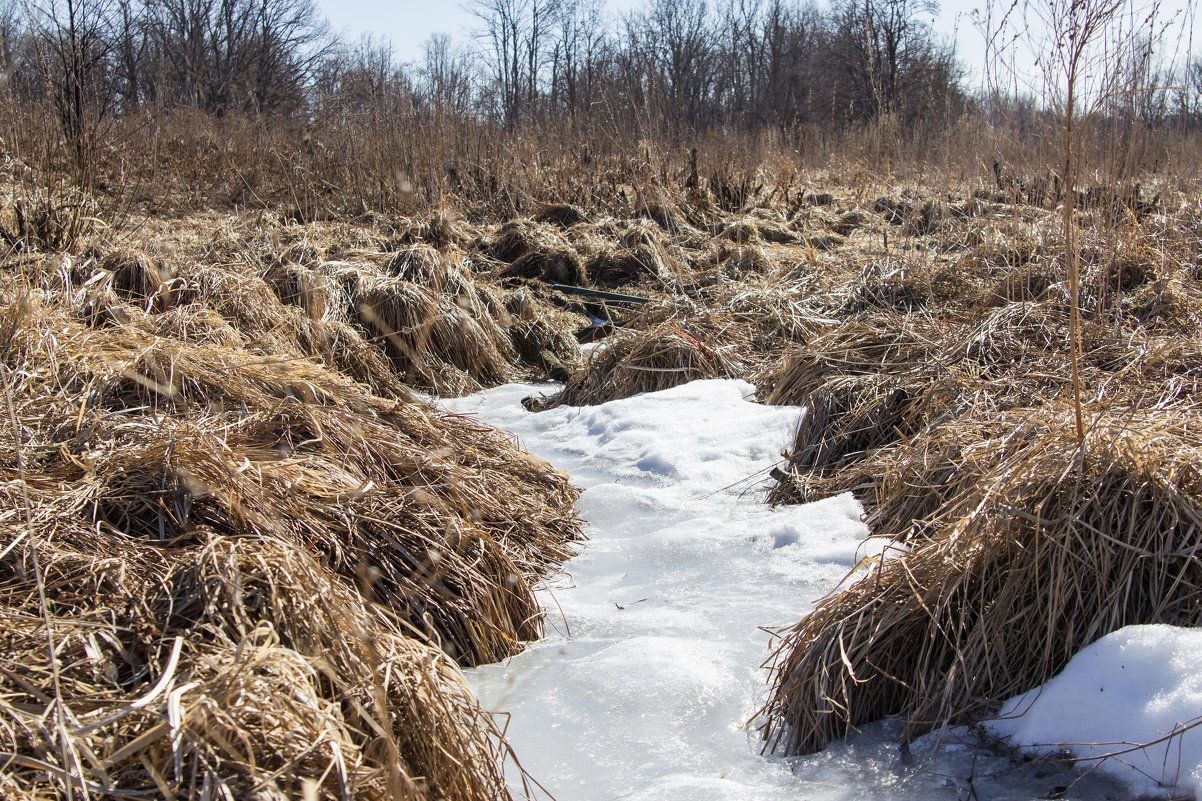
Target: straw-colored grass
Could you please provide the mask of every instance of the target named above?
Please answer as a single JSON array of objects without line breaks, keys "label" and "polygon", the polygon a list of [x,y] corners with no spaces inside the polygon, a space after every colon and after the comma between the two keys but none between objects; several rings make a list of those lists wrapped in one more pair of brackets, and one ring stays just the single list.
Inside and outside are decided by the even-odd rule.
[{"label": "straw-colored grass", "polygon": [[[0,761],[14,797],[113,796],[199,798],[387,798],[508,799],[500,766],[508,752],[490,719],[474,703],[455,666],[499,660],[540,635],[542,614],[531,587],[571,553],[580,530],[567,477],[517,449],[506,437],[464,418],[437,411],[401,390],[389,400],[289,345],[304,325],[281,333],[271,308],[255,310],[263,284],[217,272],[205,292],[231,287],[232,298],[210,298],[155,314],[126,303],[104,319],[83,312],[89,295],[65,290],[61,270],[30,271],[0,282],[0,345],[8,413],[0,442],[5,550],[0,558],[0,599],[6,648],[0,667]],[[272,356],[246,346],[241,324],[259,345],[270,338],[286,350]],[[334,326],[280,305],[320,332]]]},{"label": "straw-colored grass", "polygon": [[583,355],[576,335],[577,331],[587,327],[587,318],[554,308],[524,287],[508,292],[504,306],[510,320],[507,330],[521,363],[532,366],[554,380],[568,381],[572,372],[583,365]]},{"label": "straw-colored grass", "polygon": [[480,246],[483,251],[496,260],[511,264],[529,253],[552,253],[566,251],[569,246],[560,229],[552,223],[515,220],[504,224],[496,229],[491,236],[481,241]]},{"label": "straw-colored grass", "polygon": [[570,249],[525,253],[499,275],[504,278],[538,278],[548,283],[582,286],[589,284],[588,274],[578,255]]},{"label": "straw-colored grass", "polygon": [[641,242],[629,247],[621,247],[601,253],[592,259],[587,266],[587,273],[594,286],[609,288],[615,288],[645,281],[654,286],[668,285],[678,276],[679,268],[668,253],[657,242]]},{"label": "straw-colored grass", "polygon": [[[785,635],[765,732],[779,751],[812,751],[869,719],[901,713],[914,733],[947,720],[974,721],[1005,694],[1041,681],[1084,643],[1120,621],[1185,619],[1194,583],[1165,540],[1195,513],[1190,398],[1199,390],[1200,223],[1193,195],[1127,217],[1089,208],[1077,217],[1082,232],[1083,388],[1099,419],[1077,461],[1067,426],[1068,302],[1057,215],[998,193],[884,182],[868,174],[787,172],[750,181],[641,167],[586,186],[510,182],[502,174],[490,201],[444,196],[435,204],[302,225],[303,212],[204,213],[146,220],[142,243],[105,241],[66,204],[17,236],[10,207],[0,218],[11,247],[0,282],[0,341],[16,403],[20,444],[0,451],[11,480],[21,452],[27,482],[0,482],[0,525],[40,547],[67,706],[84,721],[60,737],[29,548],[21,544],[0,560],[0,608],[12,612],[14,653],[0,673],[0,746],[24,759],[0,777],[0,795],[35,798],[65,794],[54,766],[81,764],[96,795],[114,788],[185,797],[303,798],[302,778],[317,781],[319,798],[504,798],[497,766],[505,748],[467,695],[450,661],[472,664],[508,656],[541,631],[531,587],[569,553],[579,534],[565,478],[472,421],[431,410],[412,391],[455,396],[507,381],[557,379],[563,390],[526,406],[591,405],[705,378],[752,378],[763,401],[806,408],[770,501],[798,502],[850,490],[863,502],[873,534],[906,542],[909,552],[886,561]],[[623,289],[652,301],[642,306],[558,293],[548,283]],[[143,697],[169,672],[162,693],[109,727],[85,731],[87,722]],[[36,524],[21,528],[19,487],[28,487]],[[576,336],[606,337],[586,360]],[[1125,570],[1143,584],[1131,593],[1113,578]],[[1170,606],[1145,615],[1155,587]]]},{"label": "straw-colored grass", "polygon": [[561,391],[549,396],[526,398],[524,403],[529,409],[544,410],[562,405],[577,406],[595,405],[645,392],[653,392],[677,386],[694,380],[736,376],[740,370],[737,362],[701,337],[696,336],[680,324],[668,322],[646,331],[632,331],[615,336],[589,358],[580,370],[573,374]]},{"label": "straw-colored grass", "polygon": [[[199,523],[229,535],[270,536],[323,552],[327,563],[351,580],[367,565],[380,572],[377,593],[394,595],[394,605],[422,601],[410,614],[414,626],[464,662],[490,661],[537,633],[538,608],[527,584],[568,553],[567,545],[576,535],[570,508],[574,496],[561,475],[514,450],[505,439],[453,416],[441,415],[414,401],[387,401],[320,365],[299,357],[270,359],[229,346],[161,339],[131,327],[90,329],[28,299],[23,307],[10,300],[6,313],[19,316],[12,350],[22,361],[31,414],[38,392],[54,401],[37,414],[51,436],[61,436],[55,416],[74,421],[81,412],[68,393],[88,390],[97,423],[95,439],[118,438],[121,448],[95,450],[89,458],[92,521],[131,536],[171,541]],[[155,427],[143,435],[111,428],[103,409],[155,414]],[[519,491],[505,484],[516,480],[529,484]]]},{"label": "straw-colored grass", "polygon": [[[74,499],[60,490],[33,493],[33,536],[6,557],[0,589],[7,647],[0,661],[0,741],[8,787],[26,798],[82,797],[84,790],[93,797],[395,799],[445,798],[483,801],[509,798],[499,769],[506,748],[488,716],[475,703],[455,666],[438,651],[407,636],[402,628],[299,548],[270,539],[222,537],[198,531],[196,545],[154,548],[97,534],[67,512]],[[38,548],[54,622],[47,633],[28,560],[30,546]],[[47,634],[54,640],[56,663],[47,660]],[[55,726],[59,702],[68,725]],[[5,524],[7,542],[16,531]]]},{"label": "straw-colored grass", "polygon": [[355,299],[360,326],[383,348],[407,383],[446,395],[462,395],[488,385],[503,383],[510,378],[515,357],[511,342],[484,309],[473,288],[470,295],[457,296],[432,289],[403,277],[365,276],[360,280]]},{"label": "straw-colored grass", "polygon": [[946,372],[951,364],[939,360],[937,337],[944,333],[932,323],[894,315],[873,315],[846,322],[816,337],[757,378],[758,393],[766,403],[804,407],[785,468],[774,473],[778,482],[768,495],[771,503],[799,503],[860,485],[860,476],[855,471],[842,473],[874,452],[919,430],[929,417],[940,413],[949,396],[941,385],[956,378]]},{"label": "straw-colored grass", "polygon": [[78,248],[92,235],[98,221],[98,205],[96,199],[90,194],[62,184],[53,191],[36,185],[23,187],[13,196],[8,197],[0,209],[0,243],[8,250],[30,252],[63,252]]},{"label": "straw-colored grass", "polygon": [[1059,671],[1080,648],[1123,625],[1158,622],[1193,626],[1202,610],[1202,539],[1202,440],[1197,439],[1197,415],[1191,407],[1139,411],[1097,410],[1083,445],[1077,442],[1070,410],[1062,405],[1040,410],[1013,410],[1002,423],[945,429],[945,436],[963,438],[951,473],[939,460],[924,479],[946,498],[928,525],[930,539],[886,558],[852,586],[828,596],[811,615],[786,632],[775,659],[773,695],[764,712],[767,747],[782,754],[817,751],[862,724],[900,714],[911,737],[946,722],[968,723],[992,712],[1005,699],[1042,683]]}]

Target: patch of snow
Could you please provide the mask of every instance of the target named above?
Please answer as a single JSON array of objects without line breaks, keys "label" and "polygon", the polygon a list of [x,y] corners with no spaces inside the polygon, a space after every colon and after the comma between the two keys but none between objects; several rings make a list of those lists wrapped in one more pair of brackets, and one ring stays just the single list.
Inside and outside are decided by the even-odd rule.
[{"label": "patch of snow", "polygon": [[603,339],[599,339],[595,341],[580,344],[581,353],[587,356],[594,354],[599,354],[605,350],[609,343]]},{"label": "patch of snow", "polygon": [[[860,505],[848,494],[804,505],[770,508],[763,502],[768,474],[792,441],[800,409],[754,403],[752,384],[714,379],[590,407],[526,412],[520,399],[555,386],[506,385],[443,404],[514,434],[526,449],[568,472],[584,491],[577,508],[589,523],[587,544],[539,594],[547,613],[547,636],[510,661],[467,671],[484,706],[500,717],[522,766],[560,801],[720,801],[769,801],[891,799],[958,801],[972,791],[979,798],[1040,798],[1074,778],[1042,773],[1036,778],[972,747],[933,746],[918,768],[897,747],[896,732],[873,736],[875,728],[808,758],[763,757],[750,719],[766,699],[768,673],[762,668],[774,640],[762,627],[791,626],[809,612],[815,602],[871,560],[887,557],[899,547],[866,538]],[[979,764],[988,764],[1002,777],[991,795]],[[1095,783],[1084,782],[1085,795],[1063,797],[1104,798]]]},{"label": "patch of snow", "polygon": [[1202,630],[1161,625],[1127,626],[1101,639],[1079,652],[1062,672],[1040,688],[1009,700],[987,728],[1020,748],[1037,753],[1051,753],[1067,748],[1074,756],[1115,777],[1136,793],[1166,797],[1166,791],[1197,795],[1202,782],[1202,732],[1198,728],[1180,729],[1202,722],[1202,674],[1199,670],[1202,653]]}]

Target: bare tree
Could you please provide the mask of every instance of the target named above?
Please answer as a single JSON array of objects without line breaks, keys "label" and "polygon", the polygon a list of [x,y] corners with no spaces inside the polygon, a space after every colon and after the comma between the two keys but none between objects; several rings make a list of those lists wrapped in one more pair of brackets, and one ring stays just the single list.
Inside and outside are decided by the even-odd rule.
[{"label": "bare tree", "polygon": [[647,81],[650,98],[660,118],[666,121],[674,134],[702,128],[709,122],[710,101],[715,79],[715,62],[717,51],[715,36],[704,0],[654,0],[645,14],[631,19],[627,27],[631,49],[641,49],[641,61],[651,69]]},{"label": "bare tree", "polygon": [[90,151],[98,136],[100,127],[111,114],[114,104],[111,76],[115,6],[112,0],[47,0],[43,3],[29,2],[26,6],[39,77],[46,93],[52,100],[60,125],[72,151],[75,167],[81,183],[89,184],[91,173]]},{"label": "bare tree", "polygon": [[218,115],[232,109],[262,112],[294,110],[302,104],[305,83],[331,42],[311,0],[145,0],[145,24],[155,63],[149,70],[155,96],[161,103],[193,105]]},{"label": "bare tree", "polygon": [[450,37],[445,34],[434,34],[424,44],[424,60],[419,73],[422,81],[420,92],[426,102],[437,113],[447,113],[458,116],[470,114],[475,100],[476,72],[472,53],[454,45]]},{"label": "bare tree", "polygon": [[550,104],[552,109],[561,109],[572,119],[579,113],[590,110],[596,99],[603,55],[607,42],[604,11],[601,0],[569,0],[562,6],[556,38],[551,48]]},{"label": "bare tree", "polygon": [[468,8],[483,25],[478,37],[486,44],[486,60],[491,69],[496,89],[499,95],[500,113],[507,127],[512,129],[537,110],[544,69],[550,60],[553,31],[563,11],[563,0],[474,0]]},{"label": "bare tree", "polygon": [[833,88],[834,111],[858,122],[889,114],[899,114],[912,118],[926,116],[947,103],[949,90],[956,88],[959,76],[952,51],[937,44],[924,16],[937,13],[935,0],[840,0],[833,9],[828,42],[830,60],[841,71],[843,80]]},{"label": "bare tree", "polygon": [[142,73],[144,69],[145,39],[141,26],[141,16],[133,5],[132,0],[118,0],[116,10],[114,40],[114,68],[120,105],[125,108],[130,109],[137,107],[141,102],[142,90]]}]

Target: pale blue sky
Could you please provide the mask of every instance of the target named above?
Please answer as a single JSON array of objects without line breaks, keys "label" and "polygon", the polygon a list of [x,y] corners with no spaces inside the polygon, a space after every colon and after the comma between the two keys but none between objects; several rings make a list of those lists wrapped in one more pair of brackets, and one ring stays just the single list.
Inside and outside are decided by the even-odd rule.
[{"label": "pale blue sky", "polygon": [[[458,0],[317,0],[319,8],[336,31],[342,31],[351,41],[366,33],[391,41],[397,56],[404,61],[420,59],[423,43],[434,33],[445,33],[460,41],[467,41],[478,22]],[[937,32],[956,41],[962,62],[972,73],[974,83],[978,82],[985,53],[984,39],[973,22],[972,11],[985,7],[985,0],[942,0],[934,25]],[[1202,25],[1195,8],[1196,0],[1162,0],[1159,5],[1161,19],[1176,18],[1186,23],[1183,27],[1193,30],[1193,53],[1202,49]],[[610,12],[617,13],[644,5],[644,0],[609,0]],[[1137,9],[1147,9],[1149,0],[1132,0]],[[1033,61],[1033,57],[1025,56],[1025,60]]]},{"label": "pale blue sky", "polygon": [[[419,58],[423,44],[432,33],[446,33],[456,38],[467,38],[479,21],[456,0],[431,0],[424,2],[409,0],[318,0],[319,7],[334,28],[350,34],[354,38],[363,32],[390,38],[398,55],[403,58]],[[969,13],[976,4],[975,0],[944,0],[938,22],[941,30],[951,35],[958,23],[958,17]],[[615,14],[644,5],[640,0],[609,0],[608,7]],[[971,20],[965,20],[962,26],[971,28]]]}]

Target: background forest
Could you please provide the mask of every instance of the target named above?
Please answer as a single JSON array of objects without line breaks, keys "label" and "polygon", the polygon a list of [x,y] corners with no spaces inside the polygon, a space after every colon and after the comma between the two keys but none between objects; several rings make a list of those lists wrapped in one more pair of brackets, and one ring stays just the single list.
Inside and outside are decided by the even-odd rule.
[{"label": "background forest", "polygon": [[[6,0],[0,10],[4,150],[19,161],[92,191],[120,195],[119,205],[149,198],[184,206],[292,204],[298,217],[436,206],[449,195],[503,215],[523,210],[531,195],[583,203],[619,176],[654,182],[698,180],[698,169],[722,172],[736,190],[780,156],[805,167],[839,162],[874,172],[925,164],[985,178],[995,160],[1033,174],[1057,167],[1061,97],[1030,89],[1000,68],[970,93],[952,44],[937,38],[925,22],[934,7],[918,0],[838,0],[826,7],[775,0],[655,0],[623,17],[608,16],[599,3],[582,0],[477,0],[478,36],[468,43],[434,35],[418,62],[401,62],[372,39],[349,43],[332,36],[310,0]],[[1162,170],[1202,121],[1202,60],[1178,55],[1153,7],[1125,36],[1083,127],[1093,125],[1106,141],[1124,138],[1124,159]],[[998,29],[988,33],[1000,65],[1013,45]]]}]

